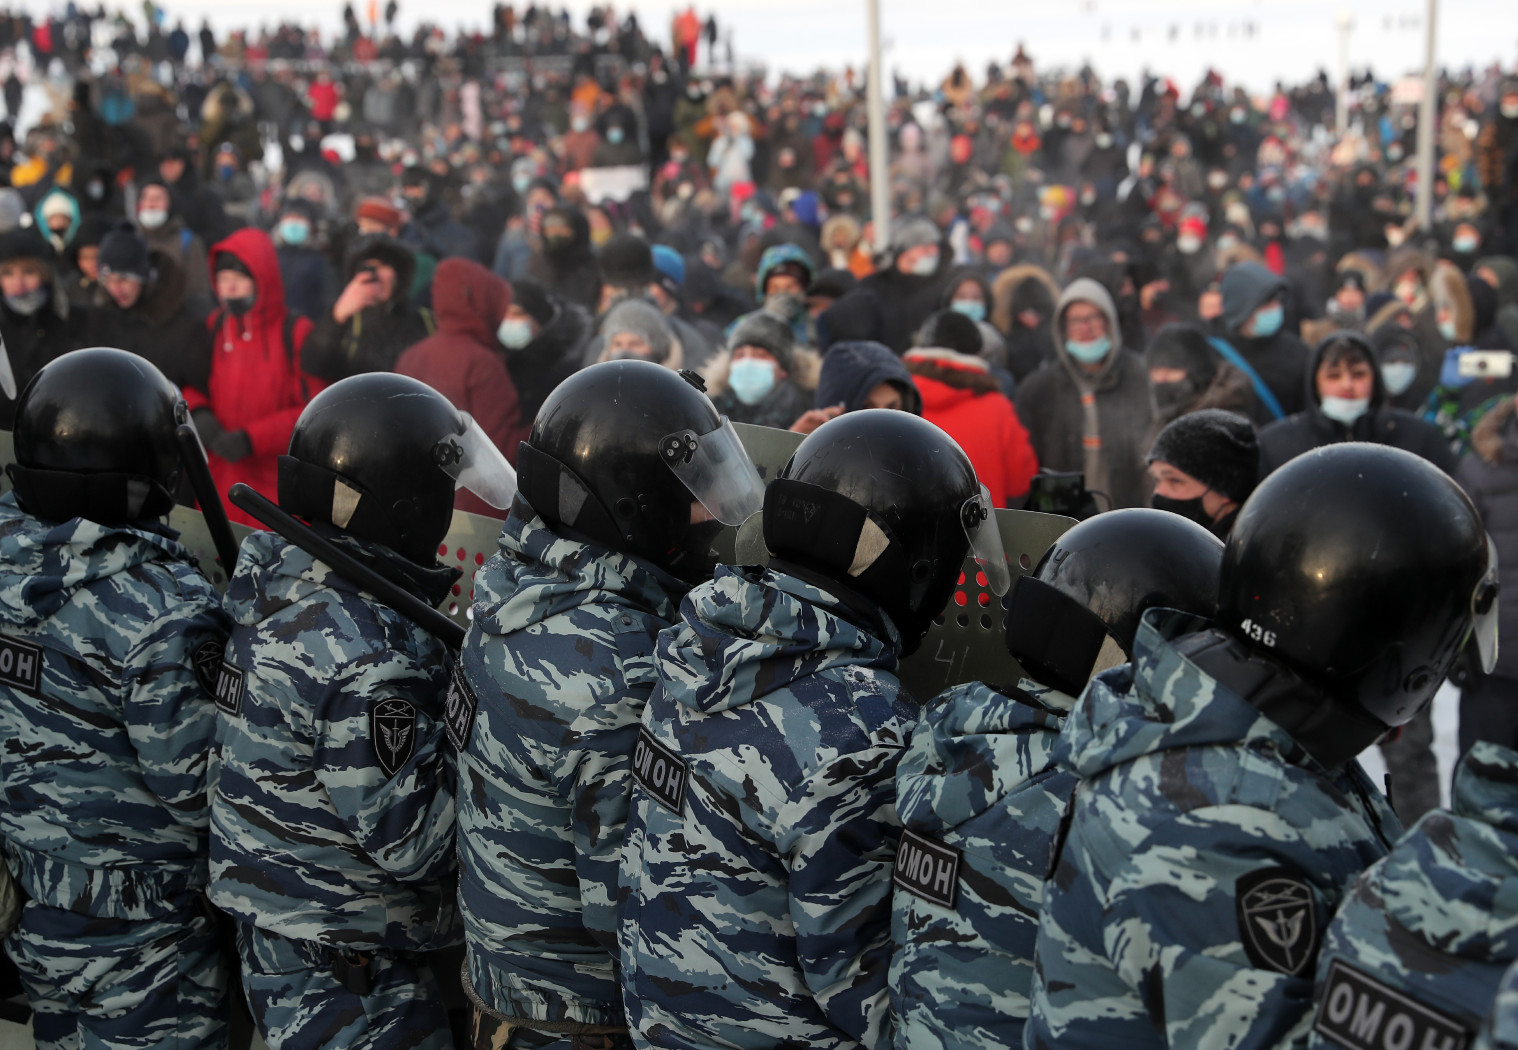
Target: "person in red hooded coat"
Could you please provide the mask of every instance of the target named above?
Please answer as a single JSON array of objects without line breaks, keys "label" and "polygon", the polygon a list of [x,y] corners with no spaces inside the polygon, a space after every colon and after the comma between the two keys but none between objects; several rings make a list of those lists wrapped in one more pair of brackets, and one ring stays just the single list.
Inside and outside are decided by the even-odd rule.
[{"label": "person in red hooded coat", "polygon": [[[437,332],[402,352],[394,370],[428,384],[473,418],[510,463],[515,464],[519,442],[527,439],[533,420],[523,417],[498,334],[512,301],[511,288],[504,280],[476,262],[454,257],[440,261],[434,278],[432,300]],[[460,488],[455,508],[496,518],[502,514],[466,489]]]},{"label": "person in red hooded coat", "polygon": [[[275,249],[267,233],[245,228],[213,246],[209,259],[218,306],[206,320],[213,344],[209,377],[204,389],[189,387],[183,392],[207,452],[212,476],[224,500],[231,485],[243,482],[273,500],[277,496],[277,458],[286,453],[294,423],[309,400],[325,384],[299,370],[299,349],[312,327],[311,322],[287,311]],[[227,509],[230,519],[255,527],[263,526],[229,503]]]}]

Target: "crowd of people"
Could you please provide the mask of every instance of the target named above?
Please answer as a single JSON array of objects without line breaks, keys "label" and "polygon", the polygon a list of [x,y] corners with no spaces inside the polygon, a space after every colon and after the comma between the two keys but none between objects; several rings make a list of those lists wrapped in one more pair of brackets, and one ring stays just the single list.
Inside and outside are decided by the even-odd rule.
[{"label": "crowd of people", "polygon": [[[1355,79],[1345,128],[1326,78],[1257,95],[1212,73],[1194,87],[1039,69],[1025,50],[977,75],[958,66],[937,86],[890,85],[889,216],[871,216],[863,77],[851,70],[775,78],[718,62],[716,21],[678,13],[666,48],[605,7],[576,27],[564,12],[496,6],[488,33],[394,32],[394,2],[330,41],[293,25],[225,36],[73,8],[53,19],[0,18],[9,120],[0,138],[0,334],[19,390],[82,347],[113,346],[149,361],[182,396],[221,496],[240,482],[337,534],[434,603],[453,585],[431,566],[440,513],[386,462],[342,458],[339,421],[391,453],[409,436],[367,400],[405,414],[449,476],[448,505],[507,519],[499,557],[484,568],[446,719],[425,715],[447,672],[436,641],[391,613],[375,618],[335,571],[265,532],[250,540],[225,603],[195,613],[234,639],[194,677],[222,710],[226,780],[211,787],[211,902],[235,920],[245,993],[269,1045],[304,1046],[333,997],[382,1002],[377,1034],[430,1026],[431,980],[409,958],[457,933],[437,883],[454,853],[447,728],[459,756],[460,891],[477,1019],[500,1019],[489,1046],[602,1045],[887,1045],[1006,1045],[1007,1031],[958,1000],[980,996],[1038,1047],[1122,1042],[1115,1018],[1144,1016],[1163,1045],[1199,1045],[1246,1029],[1301,1037],[1321,935],[1352,880],[1440,801],[1428,701],[1447,674],[1462,688],[1457,804],[1518,745],[1518,646],[1497,655],[1462,644],[1488,612],[1518,625],[1518,566],[1518,77],[1464,69],[1439,78],[1432,224],[1415,219],[1416,100],[1369,73]],[[1286,875],[1186,866],[1150,843],[1138,882],[1170,863],[1177,887],[1211,909],[1239,907],[1238,966],[1106,950],[1091,919],[1127,846],[1089,814],[1113,806],[1150,825],[1217,803],[1248,768],[1172,770],[1154,739],[1089,721],[1182,653],[1199,685],[1163,700],[1166,719],[1205,723],[1196,698],[1220,689],[1281,723],[1267,732],[1232,715],[1174,743],[1304,753],[1335,775],[1307,787],[1272,769],[1288,825],[1331,803],[1353,813],[1315,833],[1343,839],[1316,871],[1293,831],[1248,829]],[[1030,677],[1009,693],[981,683],[935,700],[909,760],[896,685],[875,685],[948,599],[934,572],[960,566],[940,528],[914,549],[912,499],[928,520],[951,501],[960,540],[994,507],[1048,509],[1083,519],[1071,537],[1147,529],[1188,565],[1224,564],[1170,600],[1102,606],[1058,569],[1082,564],[1076,540],[1009,604],[1008,641]],[[1288,476],[1404,520],[1354,519],[1364,534],[1398,525],[1492,538],[1420,570],[1446,573],[1465,610],[1420,635],[1384,591],[1331,608],[1340,620],[1383,605],[1382,636],[1405,649],[1388,664],[1354,649],[1348,671],[1261,614],[1228,580],[1267,581],[1233,546],[1290,561],[1317,542],[1282,479],[1273,526],[1254,491]],[[916,874],[997,850],[994,830],[907,796],[910,763],[931,795],[976,718],[1026,737],[1030,709],[1056,737],[1068,714],[1083,743],[1042,797],[1064,803],[1088,780],[1103,801],[1026,809],[1055,881],[1039,928],[1041,860],[999,890],[967,882],[972,908],[946,927],[930,909],[956,906]],[[816,434],[764,497],[764,543],[776,560],[764,579],[704,562],[712,531],[760,498],[730,473],[745,457],[723,420]],[[50,917],[13,935],[45,1045],[70,1046],[47,944],[94,936]],[[694,879],[671,856],[733,859],[757,828],[785,828],[787,867]],[[1025,913],[1005,988],[985,986],[974,910]],[[874,446],[911,491],[872,487],[836,451],[851,435]],[[17,469],[16,530],[48,513],[45,455]],[[27,892],[58,898],[71,873],[19,851],[6,857]],[[791,737],[786,723],[827,695],[875,712]],[[640,699],[578,723],[577,673]],[[1394,814],[1347,760],[1378,741],[1388,757]],[[1258,978],[1284,977],[1210,1020],[1201,993]],[[1300,690],[1345,716],[1320,722],[1262,685],[1291,671]],[[194,924],[200,971],[182,994],[215,999],[210,919]],[[1345,475],[1308,452],[1348,442],[1388,447]],[[1225,619],[1225,638],[1141,615],[1156,605]],[[789,699],[758,707],[734,680],[756,661]],[[1356,480],[1385,471],[1433,505],[1414,512]],[[1073,656],[1034,645],[1039,617],[1093,644]],[[302,751],[325,773],[274,789],[264,773]],[[521,476],[515,506],[477,476],[492,455]],[[1326,1002],[1392,1002],[1325,973]],[[1025,781],[1044,783],[1056,759],[1001,758],[987,745]],[[889,932],[890,858],[910,900]],[[174,893],[194,882],[196,843],[181,843]],[[315,663],[291,655],[290,637],[328,638]],[[167,911],[122,906],[112,919],[164,924]],[[756,773],[738,726],[778,763]],[[925,948],[935,936],[971,942],[960,959]],[[23,429],[22,399],[4,399],[1,426]],[[345,893],[392,915],[372,929]],[[694,751],[718,739],[727,756],[698,769]],[[345,883],[346,850],[378,866]],[[47,602],[20,588],[21,624]],[[355,1016],[336,1045],[369,1045]],[[860,772],[865,751],[904,776]],[[1474,1035],[1495,991],[1460,1021]],[[1137,570],[1094,560],[1089,579]],[[1131,921],[1164,923],[1146,898]],[[1269,810],[1258,784],[1235,794]],[[126,497],[136,520],[158,501]],[[875,813],[902,807],[888,835]],[[7,840],[37,840],[23,819]]]}]

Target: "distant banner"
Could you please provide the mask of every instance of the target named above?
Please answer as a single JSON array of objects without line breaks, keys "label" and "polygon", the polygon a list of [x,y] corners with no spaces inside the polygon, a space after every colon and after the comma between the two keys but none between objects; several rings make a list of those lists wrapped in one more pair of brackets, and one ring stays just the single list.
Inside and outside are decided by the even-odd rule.
[{"label": "distant banner", "polygon": [[582,169],[579,173],[580,185],[587,199],[595,205],[605,201],[624,202],[635,192],[648,189],[648,171],[642,166],[630,165],[624,166]]}]

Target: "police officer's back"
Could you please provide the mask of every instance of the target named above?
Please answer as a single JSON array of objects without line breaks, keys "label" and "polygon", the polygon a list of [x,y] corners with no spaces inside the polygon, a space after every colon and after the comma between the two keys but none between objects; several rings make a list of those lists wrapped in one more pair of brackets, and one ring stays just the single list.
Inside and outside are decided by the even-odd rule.
[{"label": "police officer's back", "polygon": [[1358,753],[1428,704],[1470,631],[1488,559],[1485,537],[1470,502],[1441,471],[1409,453],[1377,446],[1347,444],[1308,453],[1272,474],[1246,502],[1224,551],[1217,623],[1153,609],[1141,621],[1132,665],[1094,679],[1065,727],[1071,767],[1081,777],[1045,890],[1027,1046],[1266,1047],[1304,1038],[1321,933],[1355,877],[1387,852],[1401,830],[1385,801],[1354,760]]},{"label": "police officer's back", "polygon": [[[633,759],[634,792],[624,853],[618,919],[625,1003],[636,1044],[686,1047],[877,1046],[887,1041],[890,869],[900,832],[893,805],[894,774],[917,712],[894,674],[899,654],[914,651],[950,595],[973,536],[984,546],[995,535],[990,510],[964,453],[937,427],[907,413],[877,410],[846,414],[824,425],[805,440],[764,494],[764,540],[774,557],[768,569],[725,567],[685,598],[681,621],[659,639],[657,685],[648,703]],[[998,539],[987,572],[1007,574]]]},{"label": "police officer's back", "polygon": [[[212,805],[211,899],[236,920],[245,992],[262,1036],[271,1047],[448,1047],[451,1039],[436,980],[419,953],[458,941],[453,892],[445,880],[454,868],[453,755],[444,737],[443,704],[450,660],[443,642],[277,532],[255,532],[245,540],[225,602],[234,624],[219,685],[221,767]],[[376,372],[333,384],[304,409],[280,464],[279,505],[349,556],[430,605],[442,600],[459,574],[437,564],[436,552],[451,522],[455,486],[463,483],[488,500],[506,502],[490,485],[492,467],[509,470],[477,427],[431,388],[406,377]]]},{"label": "police officer's back", "polygon": [[1090,677],[1129,661],[1141,614],[1151,607],[1178,608],[1200,615],[1215,616],[1222,543],[1199,524],[1152,509],[1126,509],[1095,516],[1073,527],[1050,546],[1030,575],[1019,578],[1009,596],[1005,644],[1028,674],[1011,688],[976,682],[953,687],[928,703],[897,772],[897,808],[905,828],[893,876],[893,955],[890,980],[896,1047],[984,1048],[1020,1046],[1032,982],[1038,914],[1052,841],[1076,778],[1059,765],[1061,728]]},{"label": "police officer's back", "polygon": [[593,365],[564,381],[547,399],[518,455],[520,494],[499,537],[499,550],[476,575],[474,617],[450,700],[450,730],[459,749],[460,902],[466,927],[467,973],[477,1011],[476,1030],[493,1036],[522,1025],[510,1045],[629,1046],[616,969],[614,904],[637,730],[654,679],[654,638],[678,618],[677,605],[690,585],[712,577],[711,543],[723,520],[735,525],[759,508],[763,484],[732,430],[692,381],[652,362],[618,361]]},{"label": "police officer's back", "polygon": [[68,353],[41,368],[16,403],[14,490],[0,499],[0,816],[5,860],[29,900],[5,948],[22,973],[38,1046],[121,1045],[217,1046],[225,1040],[227,977],[208,910],[199,905],[206,880],[208,755],[217,717],[211,695],[227,627],[217,594],[174,534],[157,520],[171,510],[182,467],[174,432],[189,416],[178,391],[146,360],[120,350],[97,348]]}]

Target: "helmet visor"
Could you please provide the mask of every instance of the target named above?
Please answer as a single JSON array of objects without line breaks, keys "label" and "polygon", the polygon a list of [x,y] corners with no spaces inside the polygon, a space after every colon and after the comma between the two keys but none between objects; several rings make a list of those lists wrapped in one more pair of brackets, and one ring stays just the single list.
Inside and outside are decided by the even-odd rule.
[{"label": "helmet visor", "polygon": [[764,490],[762,479],[728,419],[723,417],[721,425],[708,433],[699,435],[691,430],[676,431],[662,439],[660,449],[663,460],[691,493],[713,517],[725,524],[735,526],[762,509]]},{"label": "helmet visor", "polygon": [[1498,649],[1498,557],[1494,542],[1487,535],[1488,563],[1487,571],[1472,594],[1472,634],[1484,673],[1491,674],[1495,667]]},{"label": "helmet visor", "polygon": [[460,413],[465,425],[462,433],[450,435],[438,442],[433,451],[434,460],[442,470],[454,479],[456,488],[467,489],[493,507],[502,510],[509,508],[517,490],[516,472],[498,449],[468,413]]},{"label": "helmet visor", "polygon": [[970,544],[970,553],[985,577],[985,586],[993,593],[999,596],[1007,594],[1011,584],[1011,575],[988,488],[981,484],[979,493],[966,501],[961,508],[961,521]]}]

